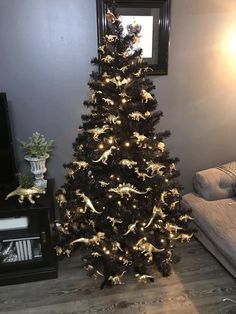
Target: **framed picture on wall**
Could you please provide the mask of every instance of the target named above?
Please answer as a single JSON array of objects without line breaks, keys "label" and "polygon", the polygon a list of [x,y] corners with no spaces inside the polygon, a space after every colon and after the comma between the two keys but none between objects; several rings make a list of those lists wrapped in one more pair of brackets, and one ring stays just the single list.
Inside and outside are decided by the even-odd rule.
[{"label": "framed picture on wall", "polygon": [[[139,39],[134,48],[143,48],[143,59],[148,62],[153,71],[148,72],[149,75],[168,75],[168,69],[169,40],[170,30],[170,12],[171,0],[116,0],[117,5],[121,19],[124,35],[129,33],[134,28],[139,35]],[[106,31],[106,20],[105,16],[109,0],[97,0],[97,14],[98,36],[98,44],[100,44]]]}]

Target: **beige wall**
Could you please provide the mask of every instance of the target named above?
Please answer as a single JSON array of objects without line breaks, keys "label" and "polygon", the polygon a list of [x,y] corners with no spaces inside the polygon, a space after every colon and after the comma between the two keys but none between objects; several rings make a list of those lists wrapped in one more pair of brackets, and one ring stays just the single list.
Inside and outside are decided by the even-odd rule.
[{"label": "beige wall", "polygon": [[170,129],[172,136],[168,141],[171,154],[178,156],[181,160],[179,165],[181,172],[181,180],[185,187],[185,192],[191,190],[192,184],[192,177],[195,171],[230,161],[236,158],[236,0],[172,0],[172,12],[169,69],[168,77],[155,77],[154,81],[157,87],[156,93],[159,100],[160,107],[164,114],[160,127]]}]

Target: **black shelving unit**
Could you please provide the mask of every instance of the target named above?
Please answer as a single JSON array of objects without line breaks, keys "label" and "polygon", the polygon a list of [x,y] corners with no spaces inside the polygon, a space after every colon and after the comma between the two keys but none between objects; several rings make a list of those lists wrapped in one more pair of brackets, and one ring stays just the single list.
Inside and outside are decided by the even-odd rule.
[{"label": "black shelving unit", "polygon": [[22,204],[18,203],[17,197],[13,197],[5,201],[5,196],[9,191],[6,190],[0,194],[0,285],[14,284],[32,281],[57,278],[57,261],[53,244],[52,238],[54,227],[55,216],[54,203],[54,180],[49,178],[46,194],[37,199],[35,204],[30,204],[27,200]]}]

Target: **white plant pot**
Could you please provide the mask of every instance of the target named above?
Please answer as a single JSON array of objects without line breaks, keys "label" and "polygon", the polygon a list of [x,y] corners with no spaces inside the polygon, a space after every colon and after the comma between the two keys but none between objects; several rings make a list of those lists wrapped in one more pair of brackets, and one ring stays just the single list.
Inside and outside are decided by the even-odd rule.
[{"label": "white plant pot", "polygon": [[45,188],[47,187],[47,180],[44,179],[44,174],[47,170],[46,165],[45,167],[46,159],[50,158],[49,157],[49,154],[44,155],[46,156],[38,157],[31,157],[26,155],[24,158],[25,160],[29,161],[31,167],[31,171],[34,175],[35,179],[34,184],[36,187],[40,187]]}]

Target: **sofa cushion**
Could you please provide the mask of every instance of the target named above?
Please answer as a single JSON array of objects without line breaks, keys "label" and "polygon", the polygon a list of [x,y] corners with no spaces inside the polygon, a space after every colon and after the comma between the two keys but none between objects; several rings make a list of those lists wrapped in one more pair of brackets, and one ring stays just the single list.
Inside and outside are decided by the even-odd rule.
[{"label": "sofa cushion", "polygon": [[208,201],[204,199],[198,195],[194,193],[190,193],[183,196],[182,205],[185,208],[192,209],[192,216],[194,217],[194,221],[196,225],[201,231],[207,239],[209,239],[215,248],[214,252],[209,248],[208,248],[214,255],[217,251],[223,255],[224,259],[219,258],[220,261],[225,260],[224,266],[232,273],[235,275],[236,273],[236,204],[236,200],[232,198],[224,199],[213,201]]},{"label": "sofa cushion", "polygon": [[211,201],[227,198],[233,197],[234,194],[232,186],[234,181],[233,178],[223,171],[219,169],[215,168],[211,168],[209,169],[197,172],[194,176],[193,181],[193,185],[195,192],[196,192],[206,200]]}]

